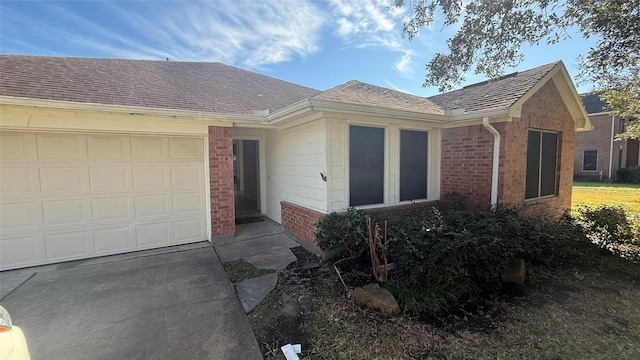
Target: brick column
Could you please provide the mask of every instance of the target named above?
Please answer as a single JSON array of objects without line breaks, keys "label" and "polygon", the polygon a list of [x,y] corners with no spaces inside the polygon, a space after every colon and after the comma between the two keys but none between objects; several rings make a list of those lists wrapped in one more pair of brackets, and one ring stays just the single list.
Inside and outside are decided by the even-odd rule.
[{"label": "brick column", "polygon": [[209,148],[210,193],[211,211],[211,223],[212,237],[233,237],[235,233],[234,185],[233,176],[233,155],[232,128],[226,127],[211,126],[208,128]]}]

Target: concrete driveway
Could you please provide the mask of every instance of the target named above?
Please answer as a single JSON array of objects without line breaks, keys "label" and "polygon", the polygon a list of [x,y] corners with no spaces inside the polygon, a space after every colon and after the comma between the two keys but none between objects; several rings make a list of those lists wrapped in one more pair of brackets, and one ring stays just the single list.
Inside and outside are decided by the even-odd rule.
[{"label": "concrete driveway", "polygon": [[122,255],[0,273],[1,302],[11,313],[15,324],[21,327],[27,339],[32,359],[262,359],[258,346],[234,289],[222,267],[218,257],[209,243]]}]

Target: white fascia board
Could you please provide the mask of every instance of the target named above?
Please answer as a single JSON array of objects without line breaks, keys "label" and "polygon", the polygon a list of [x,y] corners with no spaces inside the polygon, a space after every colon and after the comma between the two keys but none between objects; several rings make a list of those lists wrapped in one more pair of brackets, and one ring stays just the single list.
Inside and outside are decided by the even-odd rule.
[{"label": "white fascia board", "polygon": [[297,115],[310,109],[311,106],[308,98],[299,101],[274,112],[270,114],[265,118],[267,122],[272,123],[277,123],[285,120],[291,117],[295,117]]},{"label": "white fascia board", "polygon": [[509,116],[514,117],[519,117],[519,111],[513,110],[509,108],[500,108],[498,109],[493,109],[467,113],[463,113],[458,115],[452,115],[450,118],[452,123],[457,124],[467,121],[472,121],[479,120],[481,124],[484,117],[494,118],[497,117]]},{"label": "white fascia board", "polygon": [[449,116],[442,114],[431,114],[422,112],[402,110],[378,107],[370,105],[353,104],[324,100],[313,99],[309,101],[313,110],[324,111],[353,113],[368,114],[382,117],[402,119],[446,123],[451,121]]},{"label": "white fascia board", "polygon": [[221,121],[236,122],[245,122],[258,124],[265,121],[266,117],[246,114],[238,114],[216,113],[196,111],[141,107],[137,106],[108,105],[104,104],[39,99],[5,96],[0,96],[0,104],[7,105],[40,108],[45,108],[74,111],[84,111],[105,112],[138,115],[147,115],[177,118],[184,118]]},{"label": "white fascia board", "polygon": [[595,116],[606,115],[610,116],[611,114],[611,112],[607,111],[606,112],[590,113],[588,113],[588,116]]}]

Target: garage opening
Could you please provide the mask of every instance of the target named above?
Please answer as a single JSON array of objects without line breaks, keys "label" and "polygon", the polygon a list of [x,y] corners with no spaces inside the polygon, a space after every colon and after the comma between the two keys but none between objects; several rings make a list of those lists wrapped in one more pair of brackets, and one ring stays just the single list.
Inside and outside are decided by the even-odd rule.
[{"label": "garage opening", "polygon": [[260,192],[259,145],[257,140],[234,140],[233,145],[234,191],[235,213],[237,218],[244,218],[258,215],[260,212]]}]

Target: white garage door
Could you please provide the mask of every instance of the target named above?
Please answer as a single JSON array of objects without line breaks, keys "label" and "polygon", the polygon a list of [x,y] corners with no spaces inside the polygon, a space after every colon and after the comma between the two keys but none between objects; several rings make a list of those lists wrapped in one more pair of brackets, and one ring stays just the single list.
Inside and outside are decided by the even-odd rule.
[{"label": "white garage door", "polygon": [[91,135],[13,132],[1,132],[0,138],[0,270],[134,251],[203,240],[207,238],[206,225],[204,166],[204,138],[108,135]]}]

